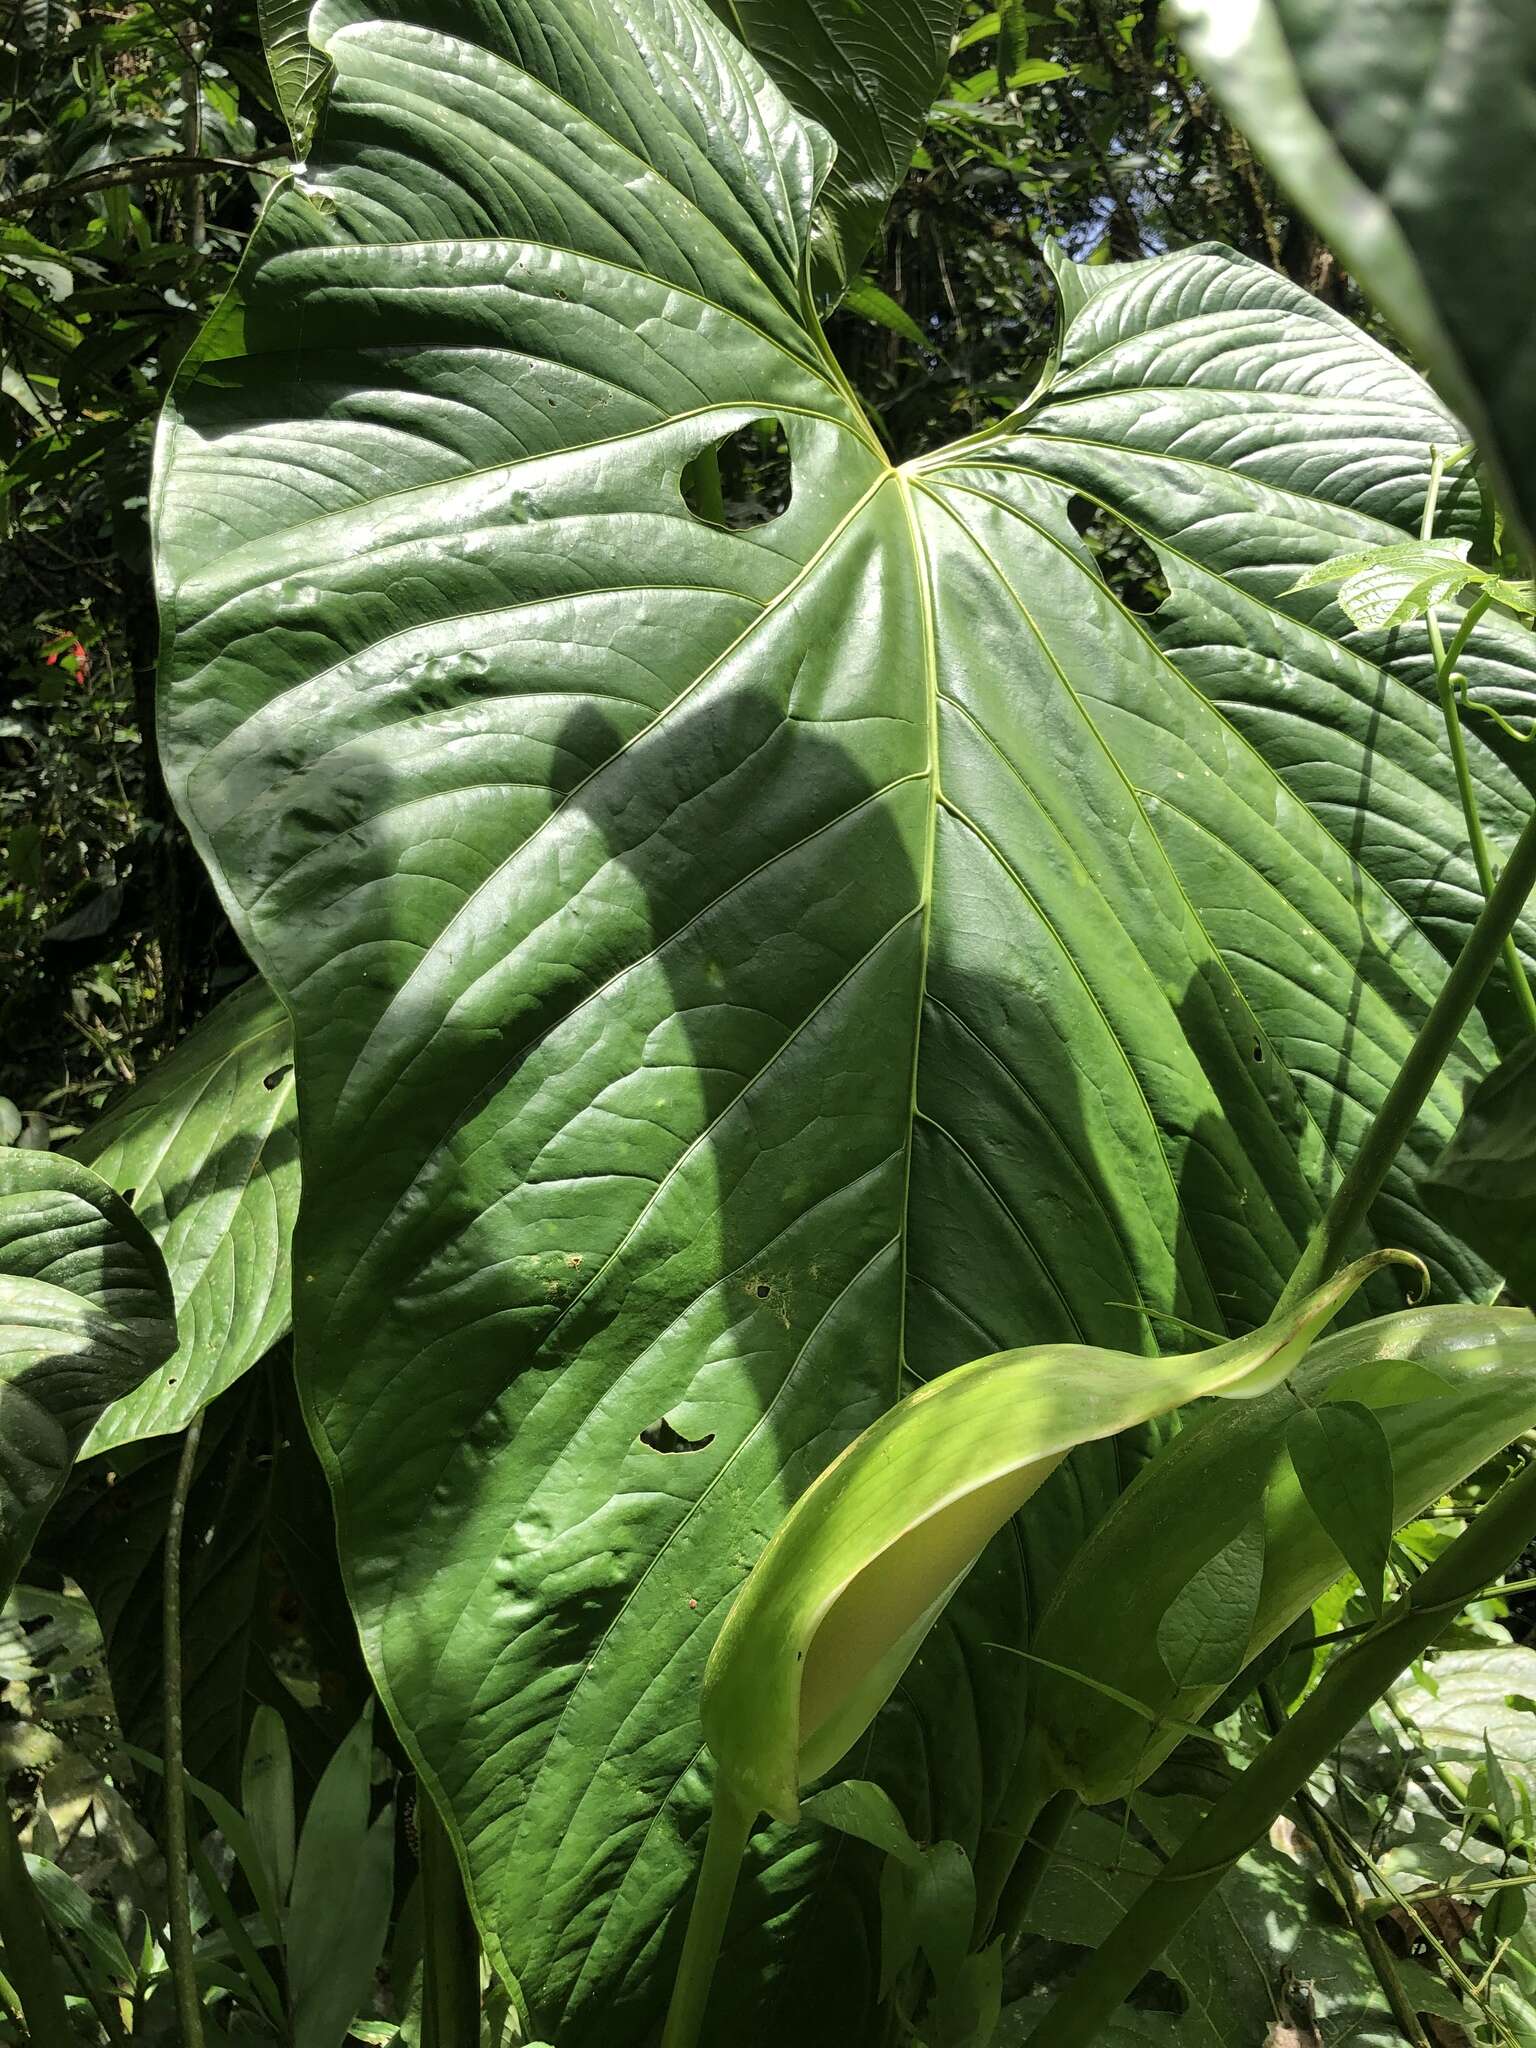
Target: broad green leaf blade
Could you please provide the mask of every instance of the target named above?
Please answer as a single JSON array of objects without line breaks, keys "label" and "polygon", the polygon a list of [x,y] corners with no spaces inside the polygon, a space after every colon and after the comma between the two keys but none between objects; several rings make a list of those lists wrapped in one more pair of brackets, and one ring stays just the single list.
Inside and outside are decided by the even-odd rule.
[{"label": "broad green leaf blade", "polygon": [[848,1780],[829,1787],[801,1803],[801,1816],[870,1843],[903,1863],[915,1866],[922,1857],[888,1792],[870,1781]]},{"label": "broad green leaf blade", "polygon": [[105,1408],[137,1387],[173,1351],[176,1341],[175,1310],[163,1259],[144,1227],[105,1181],[85,1167],[53,1153],[0,1149],[0,1591],[8,1592],[48,1508],[58,1496],[84,1440]]},{"label": "broad green leaf blade", "polygon": [[1391,1446],[1374,1410],[1359,1401],[1332,1400],[1294,1416],[1286,1429],[1286,1451],[1306,1499],[1324,1529],[1359,1580],[1371,1609],[1379,1619],[1383,1609],[1383,1582],[1394,1524],[1394,1490]]},{"label": "broad green leaf blade", "polygon": [[230,996],[70,1149],[123,1194],[163,1251],[177,1302],[180,1345],[161,1371],[101,1417],[84,1448],[89,1456],[145,1437],[178,1433],[213,1398],[250,1368],[284,1334],[290,1317],[291,1237],[300,1194],[291,1034],[281,1005],[258,980]]},{"label": "broad green leaf blade", "polygon": [[[700,1713],[705,1737],[738,1804],[790,1822],[797,1818],[799,1787],[836,1763],[865,1729],[899,1680],[942,1605],[1000,1526],[1026,1503],[1073,1448],[1120,1433],[1207,1395],[1257,1400],[1298,1366],[1315,1336],[1386,1263],[1414,1263],[1406,1254],[1387,1251],[1358,1262],[1287,1314],[1244,1339],[1160,1361],[1084,1347],[1040,1347],[972,1362],[911,1395],[866,1431],[807,1489],[763,1553],[725,1622],[707,1665]],[[1175,1686],[1223,1685],[1240,1667],[1258,1602],[1263,1536],[1243,1553],[1234,1537],[1197,1619],[1177,1628]],[[1214,1609],[1240,1601],[1245,1608],[1242,1642],[1213,1679]],[[1161,1655],[1166,1612],[1156,1628]]]},{"label": "broad green leaf blade", "polygon": [[968,1951],[976,1910],[976,1887],[970,1861],[961,1844],[943,1840],[925,1849],[914,1869],[911,1896],[912,1932],[940,1987],[957,1977]]},{"label": "broad green leaf blade", "polygon": [[[1067,1671],[1105,1682],[1183,1723],[1203,1717],[1223,1689],[1215,1683],[1172,1686],[1159,1651],[1157,1620],[1215,1542],[1231,1542],[1263,1501],[1265,1544],[1263,1591],[1248,1650],[1250,1660],[1272,1642],[1343,1573],[1347,1559],[1306,1499],[1286,1451],[1296,1398],[1283,1388],[1261,1401],[1215,1406],[1174,1438],[1142,1471],[1076,1555],[1038,1627],[1035,1648]],[[1400,1527],[1525,1428],[1536,1413],[1536,1319],[1522,1311],[1443,1307],[1413,1310],[1331,1336],[1316,1345],[1294,1378],[1294,1390],[1313,1406],[1336,1398],[1370,1404],[1391,1452],[1393,1527]],[[1078,1679],[1046,1672],[1033,1685],[1029,1718],[1044,1757],[1042,1786],[1071,1785],[1093,1803],[1121,1796],[1143,1779],[1181,1738],[1171,1723],[1150,1740],[1144,1720]],[[1382,1371],[1386,1364],[1414,1367],[1412,1376]]]},{"label": "broad green leaf blade", "polygon": [[1247,1659],[1249,1643],[1260,1606],[1265,1546],[1263,1525],[1252,1521],[1205,1561],[1176,1593],[1157,1623],[1157,1650],[1164,1668],[1177,1690],[1207,1686],[1225,1687],[1238,1673]]},{"label": "broad green leaf blade", "polygon": [[302,160],[307,154],[329,82],[329,64],[311,42],[307,31],[312,0],[258,0],[258,17],[261,39],[281,113],[289,130],[295,156]]},{"label": "broad green leaf blade", "polygon": [[[1158,712],[1179,728],[1162,750],[1140,739],[1139,690],[1120,687],[1122,667],[1082,685],[1105,743],[1130,760],[1168,856],[1329,1140],[1346,1154],[1358,1143],[1365,1110],[1400,1063],[1422,1005],[1423,941],[1453,959],[1481,900],[1436,696],[1423,621],[1386,633],[1354,630],[1327,589],[1293,590],[1307,569],[1351,550],[1399,543],[1418,531],[1434,452],[1460,445],[1463,431],[1410,370],[1330,310],[1265,268],[1211,248],[1192,248],[1153,265],[1062,266],[1059,278],[1069,315],[1052,384],[1021,416],[1003,451],[1029,477],[1050,476],[1114,516],[1154,555],[1171,591],[1142,629],[1222,717],[1208,730],[1172,690]],[[1510,746],[1489,721],[1470,720],[1467,739],[1481,814],[1499,854],[1507,854],[1536,797],[1536,750]],[[1536,711],[1536,647],[1520,627],[1484,619],[1460,662],[1473,692],[1523,727]],[[1383,1198],[1382,1236],[1416,1243],[1388,1219],[1414,1207],[1412,1163],[1429,1165],[1425,1127]],[[1253,754],[1277,770],[1298,805],[1274,810],[1244,799]],[[1482,530],[1475,479],[1460,473],[1443,501],[1455,534]],[[1507,995],[1491,988],[1484,1008],[1498,1032],[1524,1029]],[[1333,1016],[1357,1016],[1365,1035],[1341,1062]],[[1270,913],[1272,889],[1304,913],[1299,927]],[[1536,919],[1528,909],[1518,935],[1528,961],[1536,960]],[[1418,928],[1411,959],[1390,937],[1407,918]],[[1368,878],[1341,922],[1338,896]]]},{"label": "broad green leaf blade", "polygon": [[[696,1704],[707,1645],[761,1545],[814,1473],[913,1382],[990,1351],[1053,1341],[1153,1353],[1155,1327],[1132,1303],[1225,1331],[1260,1324],[1438,985],[1469,910],[1442,740],[1414,676],[1397,680],[1371,756],[1390,788],[1356,849],[1353,766],[1296,794],[1284,778],[1365,739],[1383,670],[1295,619],[1249,621],[1247,577],[1278,593],[1310,562],[1411,529],[1430,445],[1456,436],[1418,380],[1293,291],[1255,303],[1265,273],[1207,251],[1105,279],[1072,326],[1115,312],[1125,344],[1106,353],[1132,510],[1211,550],[1203,646],[1281,628],[1361,681],[1352,724],[1246,738],[1099,582],[1071,524],[1067,393],[1036,439],[1062,474],[1032,474],[1026,436],[891,468],[805,319],[803,283],[826,143],[688,0],[441,0],[372,20],[327,0],[315,28],[338,73],[308,177],[270,203],[229,309],[204,334],[162,433],[155,490],[169,779],[254,959],[294,1014],[307,1189],[297,1240],[297,1372],[337,1497],[341,1547],[369,1661],[394,1722],[461,1839],[489,1952],[564,2048],[655,2018],[657,1923],[687,1888],[705,1799]],[[1022,1738],[1017,1673],[976,1645],[1012,1641],[1146,1448],[1105,1441],[1040,1492],[1024,1540],[995,1546],[916,1660],[871,1758],[923,1835],[975,1843]],[[759,1875],[784,1915],[722,1980],[723,2027],[759,2028],[765,1971],[795,2000],[806,1948],[867,1955],[865,1878],[773,1836]],[[689,515],[679,481],[699,453],[765,417],[784,424],[791,502],[767,524],[721,529]],[[1486,1292],[1493,1277],[1418,1209],[1405,1171],[1378,1205],[1376,1236],[1424,1255],[1442,1296]],[[1437,1153],[1493,1047],[1476,1026],[1427,1109],[1409,1159]],[[875,1973],[846,1965],[795,2017],[830,2042],[866,2024]],[[1245,555],[1227,512],[1268,473],[1288,473]],[[1174,396],[1159,343],[1179,306],[1201,349]],[[1508,827],[1520,783],[1494,756],[1489,829]],[[1354,467],[1336,459],[1346,412],[1370,428]]]},{"label": "broad green leaf blade", "polygon": [[1433,0],[1178,0],[1192,60],[1250,139],[1422,361],[1500,469],[1508,499],[1530,535],[1536,528],[1536,292],[1525,256],[1536,234],[1536,202],[1528,170],[1536,144],[1536,112],[1528,85],[1536,69],[1536,16],[1523,0],[1475,0],[1452,7]]},{"label": "broad green leaf blade", "polygon": [[760,60],[796,109],[827,130],[837,154],[822,196],[814,253],[821,284],[837,292],[854,276],[879,227],[889,199],[906,172],[945,73],[959,0],[748,0],[710,0],[716,12]]},{"label": "broad green leaf blade", "polygon": [[282,1717],[272,1706],[262,1705],[253,1716],[242,1766],[241,1804],[265,1864],[273,1895],[281,1906],[287,1899],[294,1872],[295,1842],[294,1801],[292,1757]]},{"label": "broad green leaf blade", "polygon": [[1468,561],[1470,541],[1447,543],[1402,542],[1351,552],[1308,569],[1292,588],[1297,591],[1338,583],[1338,602],[1354,626],[1365,631],[1389,631],[1440,606],[1470,584],[1484,584],[1497,580]]},{"label": "broad green leaf blade", "polygon": [[1528,1044],[1514,1053],[1473,1090],[1457,1133],[1423,1182],[1425,1201],[1502,1274],[1520,1301],[1536,1304],[1536,1046]]}]

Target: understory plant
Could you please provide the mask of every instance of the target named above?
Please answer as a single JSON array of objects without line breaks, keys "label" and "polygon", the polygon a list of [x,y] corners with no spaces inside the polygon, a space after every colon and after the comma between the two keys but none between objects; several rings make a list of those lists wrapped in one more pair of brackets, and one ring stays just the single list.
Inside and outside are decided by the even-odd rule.
[{"label": "understory plant", "polygon": [[[1319,31],[1302,0],[1191,12],[1193,51],[1421,358],[1429,377],[1280,275],[1208,243],[1125,264],[1054,254],[1058,341],[1030,397],[948,448],[890,448],[822,333],[918,140],[950,52],[955,6],[616,0],[323,0],[263,21],[295,153],[164,411],[153,490],[163,773],[256,973],[72,1151],[0,1151],[0,1288],[14,1424],[0,1411],[5,1587],[33,1557],[98,1607],[120,1705],[136,1684],[164,1782],[165,1956],[180,2048],[228,2036],[461,2048],[482,2030],[555,2043],[1108,2041],[1146,2038],[1134,1995],[1298,1799],[1384,2011],[1411,2043],[1427,1991],[1388,1955],[1313,1776],[1536,1536],[1536,1324],[1528,1310],[1535,853],[1528,381],[1493,374],[1449,282],[1472,231],[1348,154],[1381,82],[1362,44],[1309,99]],[[304,1675],[247,1620],[205,1662],[188,1654],[200,1557],[251,1490],[250,1547],[303,1587]],[[0,1946],[28,2037],[59,2039],[64,1983],[19,1845],[0,1827]],[[1111,1814],[1122,1832],[1115,1913],[1066,1980],[1034,1947]],[[1455,1795],[1518,1895],[1530,1831],[1493,1749]],[[419,1873],[378,2020],[364,2015],[390,1909],[393,1780],[410,1772]],[[345,1841],[354,1891],[331,1975],[298,1898],[322,1900]],[[1524,148],[1531,110],[1476,52],[1481,130]],[[1536,23],[1485,0],[1508,75],[1536,66]],[[1439,62],[1421,8],[1393,1],[1340,19],[1404,16],[1399,65]],[[1317,1670],[1315,1612],[1345,1583],[1359,1606]],[[120,1471],[137,1507],[131,1574],[107,1536]],[[1455,1490],[1464,1528],[1434,1556],[1414,1534]],[[149,1670],[134,1622],[146,1570],[158,1574]],[[1214,1771],[1195,1798],[1164,1784],[1194,1756]],[[314,1787],[296,1837],[291,1773]]]}]

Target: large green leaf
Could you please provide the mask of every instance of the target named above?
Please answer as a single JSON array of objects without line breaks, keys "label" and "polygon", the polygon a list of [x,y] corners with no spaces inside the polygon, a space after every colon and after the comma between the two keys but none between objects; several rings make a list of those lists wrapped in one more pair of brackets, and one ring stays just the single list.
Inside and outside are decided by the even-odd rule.
[{"label": "large green leaf", "polygon": [[329,79],[329,68],[322,54],[311,44],[308,34],[309,0],[258,0],[258,16],[261,38],[275,92],[297,157],[307,154]]},{"label": "large green leaf", "polygon": [[958,11],[958,0],[709,0],[715,11],[757,56],[794,106],[828,132],[838,152],[819,203],[820,229],[814,254],[826,280],[838,288],[852,279],[879,226],[889,198],[907,170],[944,77]]},{"label": "large green leaf", "polygon": [[[1414,530],[1430,454],[1460,432],[1408,370],[1281,279],[1209,249],[1125,271],[1070,272],[1057,382],[1004,436],[891,468],[803,312],[811,220],[828,150],[742,51],[686,0],[449,0],[364,12],[326,0],[315,27],[338,72],[309,179],[269,205],[234,302],[204,336],[162,435],[155,493],[169,778],[247,944],[294,1014],[306,1160],[295,1283],[299,1375],[334,1486],[351,1593],[383,1699],[460,1838],[490,1950],[561,2044],[638,2037],[656,2016],[659,1927],[687,1886],[705,1799],[696,1709],[704,1653],[751,1560],[799,1490],[904,1384],[987,1352],[1053,1339],[1152,1352],[1144,1306],[1234,1333],[1263,1322],[1335,1171],[1381,1097],[1474,912],[1453,786],[1415,643],[1331,638],[1329,592],[1286,593],[1309,563]],[[979,1642],[1011,1640],[1138,1459],[1124,1438],[1075,1456],[979,1567],[879,1725],[876,1760],[926,1834],[976,1842],[1020,1744],[1017,1674]],[[741,2039],[792,2020],[815,2042],[858,2030],[876,1985],[867,1867],[782,1835],[766,1840],[726,1988]],[[692,514],[681,483],[700,451],[769,416],[790,443],[791,503],[769,523],[730,529]],[[1177,596],[1145,623],[1100,583],[1067,515],[1074,493],[1098,498],[1156,541]],[[1486,1292],[1492,1278],[1420,1211],[1405,1167],[1377,1205],[1379,1236],[1423,1254],[1442,1292]],[[1478,1023],[1428,1106],[1408,1164],[1433,1157],[1492,1047]],[[1516,769],[1479,737],[1475,763],[1496,840],[1525,800]],[[1529,705],[1529,656],[1494,645],[1505,701]]]},{"label": "large green leaf", "polygon": [[45,1514],[61,1490],[80,1447],[105,1407],[130,1392],[170,1354],[176,1343],[175,1309],[163,1259],[149,1234],[120,1197],[90,1169],[54,1154],[0,1148],[0,1592],[8,1592]]},{"label": "large green leaf", "polygon": [[1177,0],[1195,62],[1274,169],[1468,419],[1498,467],[1528,536],[1536,531],[1536,290],[1527,256],[1536,234],[1536,188],[1529,173],[1536,140],[1536,13],[1525,0]]},{"label": "large green leaf", "polygon": [[1536,1045],[1528,1041],[1480,1082],[1469,1097],[1462,1123],[1446,1152],[1434,1164],[1424,1182],[1425,1199],[1434,1212],[1452,1223],[1501,1271],[1520,1300],[1536,1305]]},{"label": "large green leaf", "polygon": [[300,1193],[290,1031],[282,1006],[258,980],[229,997],[71,1148],[127,1198],[165,1256],[177,1303],[180,1343],[162,1370],[100,1417],[84,1448],[88,1455],[146,1437],[180,1432],[203,1406],[253,1365],[285,1331],[289,1322],[291,1236]]}]

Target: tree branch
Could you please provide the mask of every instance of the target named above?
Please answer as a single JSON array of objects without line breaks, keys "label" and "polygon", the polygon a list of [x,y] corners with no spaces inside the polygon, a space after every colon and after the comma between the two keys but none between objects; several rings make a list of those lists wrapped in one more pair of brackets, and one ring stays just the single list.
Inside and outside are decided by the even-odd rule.
[{"label": "tree branch", "polygon": [[284,173],[263,168],[272,159],[288,159],[289,151],[279,145],[247,158],[176,153],[163,153],[128,159],[72,179],[58,181],[0,199],[0,218],[16,217],[49,204],[124,185],[170,178],[197,177],[219,171],[245,171],[276,178]]}]

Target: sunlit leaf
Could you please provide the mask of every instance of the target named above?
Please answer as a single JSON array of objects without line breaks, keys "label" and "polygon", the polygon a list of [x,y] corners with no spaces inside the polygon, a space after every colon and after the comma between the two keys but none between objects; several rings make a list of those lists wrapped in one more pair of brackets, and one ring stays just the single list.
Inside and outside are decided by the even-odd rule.
[{"label": "sunlit leaf", "polygon": [[260,982],[252,982],[223,1001],[169,1056],[129,1090],[69,1150],[122,1193],[164,1254],[177,1304],[180,1342],[163,1369],[101,1417],[86,1444],[87,1456],[146,1437],[178,1433],[213,1398],[255,1364],[285,1332],[290,1318],[292,1229],[300,1195],[291,1034],[283,1008]]},{"label": "sunlit leaf", "polygon": [[1526,256],[1536,234],[1536,195],[1527,171],[1536,149],[1536,99],[1512,84],[1536,75],[1536,12],[1522,0],[1464,0],[1454,7],[1411,0],[1179,0],[1174,15],[1184,25],[1193,62],[1350,271],[1358,277],[1492,455],[1528,537],[1536,530],[1536,381],[1528,374],[1531,333],[1536,332],[1536,288]]},{"label": "sunlit leaf", "polygon": [[[410,1755],[443,1796],[493,1958],[563,2048],[612,2039],[615,2009],[654,2016],[658,1927],[687,1889],[700,1840],[699,1681],[710,1640],[763,1543],[815,1473],[909,1386],[986,1353],[1051,1342],[1152,1355],[1161,1312],[1223,1332],[1261,1324],[1464,938],[1475,901],[1452,772],[1412,629],[1387,652],[1316,629],[1327,595],[1279,596],[1308,564],[1416,527],[1431,450],[1461,437],[1409,369],[1282,278],[1211,249],[1063,275],[1064,323],[1052,381],[995,438],[891,465],[807,314],[811,227],[827,148],[742,51],[686,0],[324,0],[313,25],[338,74],[307,176],[268,205],[233,300],[192,353],[162,434],[155,492],[167,777],[249,950],[294,1016],[307,1183],[296,1256],[296,1370],[336,1496],[341,1549],[370,1665]],[[1148,1449],[1105,1439],[1040,1491],[1022,1536],[994,1546],[876,1729],[870,1764],[918,1825],[972,1846],[993,1813],[1023,1725],[1016,1648],[1073,1550]],[[783,1916],[723,1979],[721,2028],[751,2038],[769,1976],[809,2042],[856,2036],[875,1998],[867,1860],[766,1834],[757,1878]],[[1442,1299],[1487,1292],[1492,1276],[1414,1199],[1493,1043],[1474,1021],[1370,1219],[1374,1237],[1423,1255]],[[694,516],[683,474],[772,420],[784,431],[777,515],[754,525]],[[1109,507],[1155,549],[1173,592],[1151,618],[1127,610],[1078,540],[1073,498]],[[1496,853],[1530,806],[1520,775],[1477,734],[1470,739]],[[1532,656],[1479,629],[1467,665],[1519,709]],[[854,1958],[809,2000],[809,1950]]]},{"label": "sunlit leaf", "polygon": [[[1376,1270],[1407,1255],[1387,1252],[1359,1262],[1294,1310],[1246,1338],[1162,1361],[1062,1345],[1006,1354],[957,1369],[904,1401],[863,1434],[808,1488],[760,1558],[719,1635],[707,1668],[701,1710],[705,1736],[735,1799],[746,1809],[795,1819],[800,1785],[832,1767],[862,1733],[904,1672],[937,1614],[997,1528],[1021,1508],[1071,1450],[1207,1395],[1256,1400],[1298,1366],[1316,1335]],[[1179,1686],[1224,1683],[1240,1665],[1246,1639],[1214,1682],[1206,1675],[1217,1630],[1191,1625],[1179,1647]],[[1234,1554],[1211,1596],[1242,1602],[1249,1627],[1257,1604],[1257,1575]]]}]

